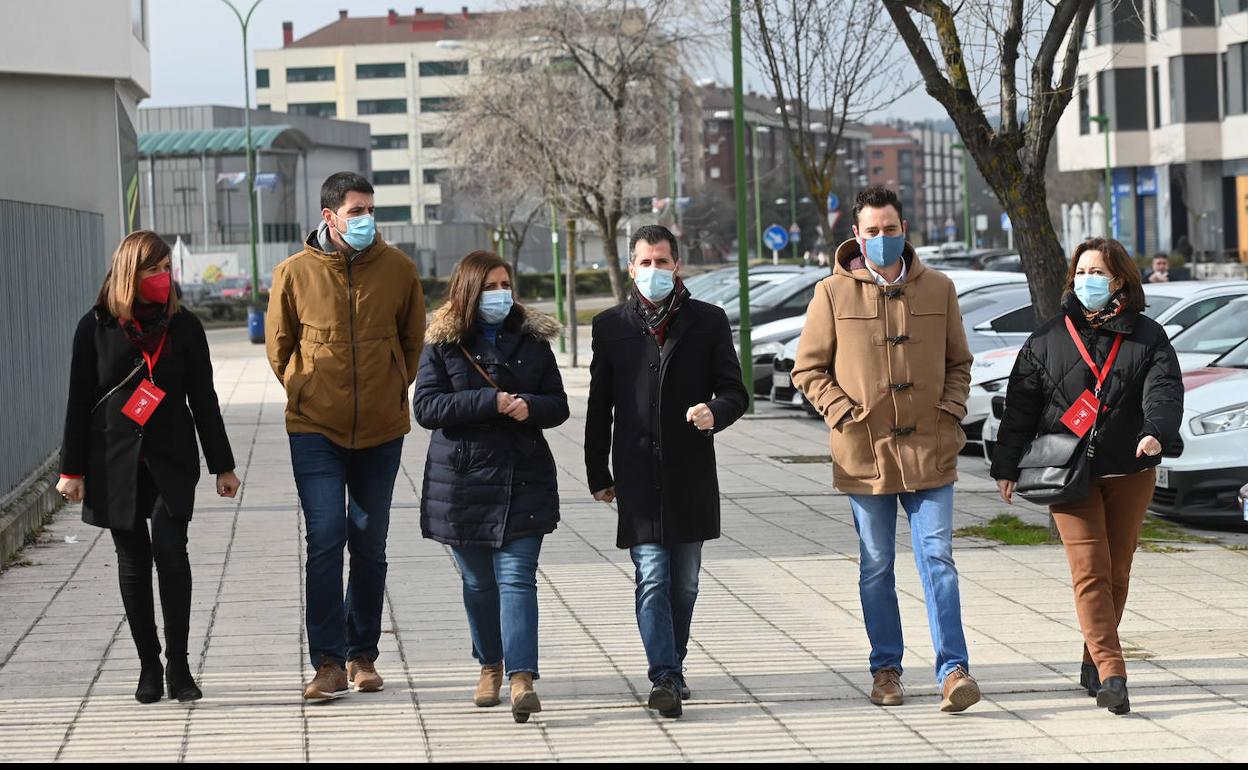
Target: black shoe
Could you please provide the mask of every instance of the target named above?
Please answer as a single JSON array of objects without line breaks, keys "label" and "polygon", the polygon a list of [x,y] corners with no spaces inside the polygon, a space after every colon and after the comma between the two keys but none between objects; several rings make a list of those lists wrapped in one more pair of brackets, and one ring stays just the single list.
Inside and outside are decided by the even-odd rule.
[{"label": "black shoe", "polygon": [[195,701],[203,697],[202,692],[195,682],[185,658],[170,660],[166,670],[166,678],[169,698],[184,703]]},{"label": "black shoe", "polygon": [[161,700],[164,694],[162,683],[164,672],[162,666],[158,659],[150,662],[143,661],[137,688],[135,692],[135,699],[141,703],[152,703]]},{"label": "black shoe", "polygon": [[677,688],[682,701],[686,701],[690,700],[692,696],[691,691],[687,683],[682,676],[677,682]]},{"label": "black shoe", "polygon": [[1123,715],[1130,712],[1130,706],[1125,677],[1110,677],[1103,684],[1097,695],[1097,705],[1117,715]]},{"label": "black shoe", "polygon": [[1094,664],[1082,663],[1081,668],[1080,683],[1081,687],[1085,688],[1089,697],[1096,697],[1101,685],[1098,669]]},{"label": "black shoe", "polygon": [[670,678],[664,677],[653,685],[649,698],[648,707],[657,710],[662,717],[672,718],[681,716],[683,712],[680,693],[677,684]]}]

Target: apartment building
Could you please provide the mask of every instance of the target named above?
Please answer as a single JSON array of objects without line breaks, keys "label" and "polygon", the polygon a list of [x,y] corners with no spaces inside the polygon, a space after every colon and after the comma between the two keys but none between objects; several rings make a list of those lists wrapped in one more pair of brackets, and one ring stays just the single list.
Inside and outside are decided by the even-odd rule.
[{"label": "apartment building", "polygon": [[438,180],[447,167],[443,146],[443,126],[456,94],[464,88],[467,74],[483,65],[463,43],[472,33],[474,26],[492,14],[472,13],[464,6],[459,14],[427,13],[420,6],[409,16],[391,10],[387,16],[354,18],[345,10],[330,24],[298,39],[290,22],[283,24],[283,48],[255,53],[257,109],[368,123],[371,130],[372,180],[376,188],[377,218],[380,223],[436,223],[442,220],[442,189]]},{"label": "apartment building", "polygon": [[1248,0],[1098,0],[1078,72],[1077,91],[1058,128],[1059,168],[1064,171],[1112,168],[1111,232],[1137,254],[1177,250],[1201,259],[1228,259],[1248,262]]}]

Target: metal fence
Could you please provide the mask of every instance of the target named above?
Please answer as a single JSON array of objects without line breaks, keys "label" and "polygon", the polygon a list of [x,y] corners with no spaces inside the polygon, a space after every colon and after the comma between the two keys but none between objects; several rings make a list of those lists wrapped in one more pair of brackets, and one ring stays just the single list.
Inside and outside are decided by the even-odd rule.
[{"label": "metal fence", "polygon": [[61,446],[72,343],[76,324],[93,302],[107,268],[110,252],[104,241],[104,219],[101,214],[0,199],[0,252],[5,267],[0,287],[0,499],[5,496]]}]

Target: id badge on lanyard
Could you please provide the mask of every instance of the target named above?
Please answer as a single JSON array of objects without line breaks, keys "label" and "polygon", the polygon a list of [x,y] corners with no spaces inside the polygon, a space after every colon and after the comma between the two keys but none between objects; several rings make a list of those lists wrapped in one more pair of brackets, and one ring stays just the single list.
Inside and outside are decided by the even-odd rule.
[{"label": "id badge on lanyard", "polygon": [[149,377],[140,382],[131,397],[122,408],[122,413],[140,426],[145,426],[152,414],[162,401],[166,393],[154,384],[154,369],[165,347],[168,335],[167,331],[154,354],[150,355],[145,351],[141,351],[148,367]]},{"label": "id badge on lanyard", "polygon": [[1059,420],[1073,433],[1082,439],[1093,426],[1101,407],[1099,395],[1109,372],[1115,362],[1122,340],[1122,333],[1117,334],[1104,364],[1098,368],[1078,335],[1071,318],[1067,317],[1066,324],[1072,339],[1083,359],[1096,378],[1095,391],[1084,390]]}]

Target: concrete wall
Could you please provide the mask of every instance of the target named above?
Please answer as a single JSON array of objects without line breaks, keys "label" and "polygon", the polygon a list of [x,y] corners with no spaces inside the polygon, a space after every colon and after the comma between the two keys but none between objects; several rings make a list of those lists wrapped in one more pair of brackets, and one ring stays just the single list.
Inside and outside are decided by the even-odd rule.
[{"label": "concrete wall", "polygon": [[[21,75],[4,75],[0,80],[0,124],[0,199],[9,199],[99,213],[104,219],[105,242],[111,249],[123,235],[122,181],[118,154],[118,103],[130,100],[130,95],[116,87],[112,80]],[[97,255],[100,260],[108,260],[111,250]]]}]

